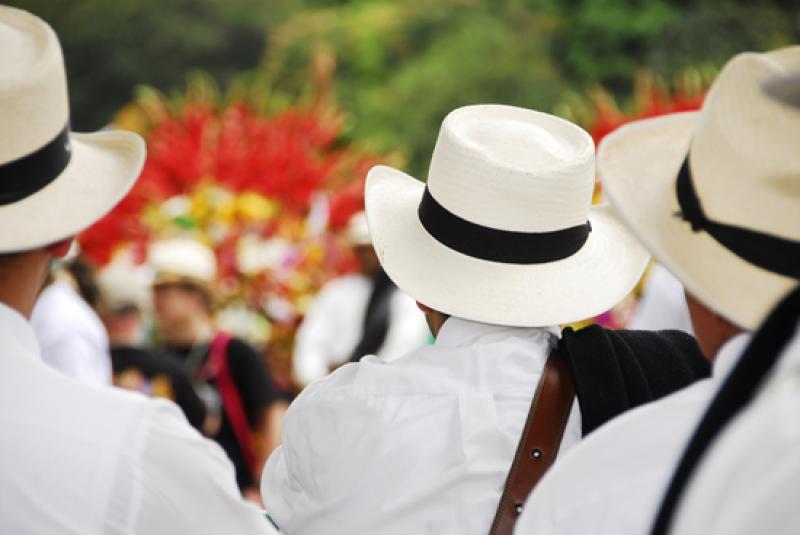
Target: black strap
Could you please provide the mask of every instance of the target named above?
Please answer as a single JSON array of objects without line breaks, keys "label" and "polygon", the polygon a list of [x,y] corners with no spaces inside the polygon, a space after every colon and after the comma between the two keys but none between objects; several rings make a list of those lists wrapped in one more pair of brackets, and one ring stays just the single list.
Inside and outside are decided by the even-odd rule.
[{"label": "black strap", "polygon": [[684,220],[690,223],[694,232],[704,231],[726,248],[741,258],[752,264],[768,271],[800,280],[800,242],[783,238],[770,234],[737,226],[720,223],[706,217],[694,187],[688,156],[682,166],[676,181],[676,194],[681,211],[678,215]]},{"label": "black strap", "polygon": [[591,230],[591,225],[589,221],[584,224],[552,232],[534,233],[501,230],[484,226],[468,221],[449,211],[434,198],[426,186],[418,211],[420,222],[430,235],[444,245],[456,251],[475,258],[495,262],[517,264],[535,264],[552,262],[566,258],[577,252],[585,244]]},{"label": "black strap", "polygon": [[674,473],[668,489],[663,499],[650,535],[665,535],[669,532],[675,512],[682,496],[692,475],[713,442],[732,418],[753,399],[762,381],[777,360],[782,350],[795,333],[800,315],[800,286],[793,291],[775,308],[755,335],[737,364],[711,402],[702,419],[696,428]]},{"label": "black strap", "polygon": [[30,154],[4,164],[0,164],[0,205],[5,205],[19,201],[39,191],[56,179],[63,171],[69,163],[71,157],[70,136],[70,127],[69,123],[48,143]]}]

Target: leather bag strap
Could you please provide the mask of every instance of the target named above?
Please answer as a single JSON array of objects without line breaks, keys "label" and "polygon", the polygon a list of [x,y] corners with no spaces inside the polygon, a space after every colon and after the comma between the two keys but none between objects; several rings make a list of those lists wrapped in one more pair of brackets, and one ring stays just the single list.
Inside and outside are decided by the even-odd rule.
[{"label": "leather bag strap", "polygon": [[530,493],[555,460],[575,396],[574,385],[568,368],[558,349],[554,348],[548,359],[534,395],[527,419],[505,485],[489,535],[511,535],[516,521],[522,511],[523,505]]}]

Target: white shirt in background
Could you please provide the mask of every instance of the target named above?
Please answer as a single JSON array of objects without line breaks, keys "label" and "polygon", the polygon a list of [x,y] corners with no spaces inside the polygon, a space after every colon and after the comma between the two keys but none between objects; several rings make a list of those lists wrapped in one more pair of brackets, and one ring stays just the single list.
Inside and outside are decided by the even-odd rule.
[{"label": "white shirt in background", "polygon": [[643,535],[648,533],[672,474],[689,438],[707,405],[749,342],[750,334],[740,334],[727,342],[719,351],[713,365],[712,377],[698,382],[671,395],[629,411],[612,420],[592,433],[553,466],[540,482],[526,503],[515,530],[516,535]]},{"label": "white shirt in background", "polygon": [[[389,363],[373,356],[342,367],[324,379],[308,386],[290,407],[283,421],[283,445],[270,456],[262,480],[262,495],[266,507],[283,531],[292,535],[342,534],[399,535],[485,535],[489,530],[543,367],[560,334],[557,328],[524,328],[504,327],[451,318],[445,322],[434,345],[419,348]],[[562,442],[562,450],[581,440],[581,421],[577,403],[572,408]]]},{"label": "white shirt in background", "polygon": [[627,328],[638,330],[656,330],[675,329],[694,334],[690,315],[682,283],[664,267],[659,264],[654,264],[649,273],[642,291],[642,295],[633,318]]},{"label": "white shirt in background", "polygon": [[36,303],[31,318],[31,323],[38,339],[41,352],[41,357],[44,362],[69,376],[86,383],[110,385],[112,381],[112,369],[107,332],[99,317],[70,284],[65,281],[56,281],[43,290]]},{"label": "white shirt in background", "polygon": [[737,416],[717,438],[708,450],[693,476],[676,512],[671,533],[678,535],[749,535],[758,534],[781,535],[795,535],[800,532],[800,508],[797,501],[800,496],[800,329],[781,356],[775,369],[753,403]]},{"label": "white shirt in background", "polygon": [[[363,333],[364,315],[372,288],[371,280],[363,275],[349,275],[332,281],[325,285],[309,308],[297,334],[293,362],[295,377],[303,385],[326,376],[331,369],[346,362],[360,340]],[[427,343],[430,337],[430,332],[422,313],[417,307],[414,300],[399,290],[395,290],[390,300],[390,323],[386,338],[376,355],[383,359],[391,360]]]},{"label": "white shirt in background", "polygon": [[0,432],[0,533],[19,535],[125,535],[138,534],[251,535],[275,533],[256,507],[245,504],[238,493],[232,465],[218,445],[200,436],[186,421],[179,409],[172,402],[154,401],[127,391],[82,384],[45,365],[40,358],[36,338],[27,320],[10,308],[0,303]]}]

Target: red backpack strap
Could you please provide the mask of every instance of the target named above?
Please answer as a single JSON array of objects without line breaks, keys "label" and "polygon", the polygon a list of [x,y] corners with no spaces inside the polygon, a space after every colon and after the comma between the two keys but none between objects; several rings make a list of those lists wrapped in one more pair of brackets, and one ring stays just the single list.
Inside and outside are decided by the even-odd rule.
[{"label": "red backpack strap", "polygon": [[258,467],[258,461],[254,449],[251,429],[241,397],[230,372],[227,348],[233,337],[226,333],[218,333],[213,339],[210,347],[209,362],[211,374],[215,378],[222,402],[223,407],[244,457],[246,464],[253,473]]}]

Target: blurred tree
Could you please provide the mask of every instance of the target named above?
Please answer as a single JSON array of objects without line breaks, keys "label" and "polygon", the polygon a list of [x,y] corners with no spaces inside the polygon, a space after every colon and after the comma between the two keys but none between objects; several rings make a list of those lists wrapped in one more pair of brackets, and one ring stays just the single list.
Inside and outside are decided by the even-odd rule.
[{"label": "blurred tree", "polygon": [[562,74],[575,86],[600,84],[616,94],[629,94],[632,90],[636,71],[644,67],[652,69],[659,74],[670,77],[686,68],[703,64],[719,66],[736,53],[749,50],[761,51],[788,45],[800,41],[800,1],[792,0],[657,0],[527,0],[528,7],[543,9],[555,15],[560,23],[549,48],[562,70]]},{"label": "blurred tree", "polygon": [[556,25],[550,14],[533,12],[520,3],[511,1],[441,0],[412,0],[403,2],[385,1],[355,1],[300,13],[272,32],[265,67],[280,89],[299,91],[304,81],[298,75],[317,50],[326,50],[337,63],[336,92],[342,105],[352,111],[352,135],[372,142],[376,150],[406,148],[410,172],[423,179],[439,125],[446,113],[458,106],[475,103],[497,102],[551,110],[564,87],[555,65],[547,53],[548,36]]},{"label": "blurred tree", "polygon": [[203,68],[224,82],[239,70],[254,68],[263,49],[266,28],[289,8],[290,0],[134,0],[10,0],[9,4],[33,12],[51,24],[60,37],[68,70],[73,128],[77,130],[94,130],[107,124],[119,108],[132,97],[132,88],[139,84],[150,84],[163,89],[184,84],[187,71]]}]

